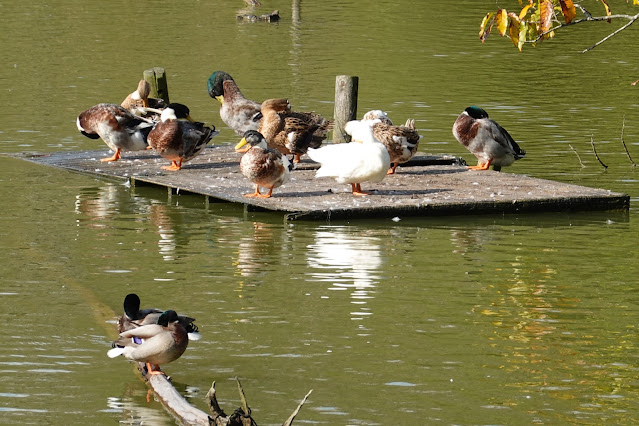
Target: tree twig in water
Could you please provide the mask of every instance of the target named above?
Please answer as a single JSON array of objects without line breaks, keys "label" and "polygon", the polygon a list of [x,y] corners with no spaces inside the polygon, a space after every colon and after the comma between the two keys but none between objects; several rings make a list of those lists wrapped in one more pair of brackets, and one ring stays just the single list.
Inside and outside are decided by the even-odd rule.
[{"label": "tree twig in water", "polygon": [[582,168],[584,168],[586,167],[582,161],[580,156],[573,146],[569,144],[569,146],[571,149],[576,155]]},{"label": "tree twig in water", "polygon": [[606,169],[608,168],[608,166],[604,164],[598,155],[597,151],[596,150],[593,137],[591,135],[591,144],[594,154],[596,158],[602,166]]},{"label": "tree twig in water", "polygon": [[625,116],[624,114],[623,120],[621,134],[621,141],[622,143],[627,156],[632,164],[633,168],[636,167],[636,163],[633,161],[626,145],[624,137],[625,121]]}]

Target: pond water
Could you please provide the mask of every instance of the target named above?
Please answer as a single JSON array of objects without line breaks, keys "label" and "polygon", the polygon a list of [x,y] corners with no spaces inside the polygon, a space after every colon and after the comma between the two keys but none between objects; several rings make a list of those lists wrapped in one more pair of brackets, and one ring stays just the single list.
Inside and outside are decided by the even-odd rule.
[{"label": "pond water", "polygon": [[[282,424],[308,390],[314,391],[294,424],[632,424],[639,421],[637,367],[639,178],[622,147],[621,131],[631,154],[639,160],[639,86],[629,84],[639,78],[639,28],[631,27],[586,55],[578,54],[621,24],[577,25],[551,41],[520,52],[495,34],[483,45],[476,36],[482,15],[496,7],[494,1],[381,1],[263,2],[262,13],[280,9],[280,23],[237,23],[235,17],[243,1],[162,2],[32,0],[0,3],[2,33],[0,152],[105,149],[104,143],[83,138],[74,126],[77,113],[99,102],[119,102],[135,88],[144,68],[165,66],[172,100],[189,104],[193,118],[215,124],[221,131],[215,142],[237,142],[237,137],[219,121],[219,105],[206,93],[206,79],[217,68],[232,74],[247,97],[259,100],[287,95],[294,108],[332,115],[335,75],[359,75],[359,112],[382,108],[398,123],[412,116],[423,136],[420,152],[457,154],[473,164],[474,159],[451,135],[452,122],[467,105],[481,105],[510,132],[529,155],[504,171],[629,193],[632,207],[626,212],[597,212],[322,222],[284,223],[278,214],[245,214],[241,206],[204,203],[200,197],[167,196],[165,190],[140,188],[0,156],[0,192],[4,205],[0,219],[2,267],[0,372],[0,423],[105,424],[173,424],[173,420],[156,401],[146,402],[147,390],[128,361],[106,357],[125,294],[138,292],[144,306],[169,307],[196,317],[203,336],[180,359],[164,367],[180,391],[203,410],[206,391],[215,379],[221,405],[229,413],[240,405],[234,377],[240,378],[258,424]],[[591,138],[608,168],[604,171],[592,154]],[[618,1],[613,12],[637,12],[631,5]],[[598,1],[582,2],[598,14]],[[518,2],[509,0],[502,7],[517,9]]]}]

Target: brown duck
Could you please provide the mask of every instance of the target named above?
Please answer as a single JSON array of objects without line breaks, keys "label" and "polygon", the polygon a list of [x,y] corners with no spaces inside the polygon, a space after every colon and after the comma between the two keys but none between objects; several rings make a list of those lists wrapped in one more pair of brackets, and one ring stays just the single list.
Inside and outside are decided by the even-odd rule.
[{"label": "brown duck", "polygon": [[374,137],[385,145],[389,153],[391,161],[391,166],[386,174],[394,174],[399,164],[404,163],[411,159],[417,151],[419,142],[422,136],[418,134],[415,128],[414,120],[408,119],[405,125],[401,126],[394,126],[388,116],[380,110],[373,110],[368,112],[364,115],[363,120],[374,120],[379,118],[380,122],[372,125]]},{"label": "brown duck", "polygon": [[[192,159],[200,153],[206,146],[206,145],[218,132],[210,128],[205,126],[201,123],[193,122],[189,114],[189,109],[185,105],[176,103],[171,103],[161,112],[161,120],[148,135],[148,140],[149,146],[155,150],[163,157],[171,161],[171,165],[162,168],[171,171],[180,170],[183,163]],[[189,121],[180,120],[180,118],[188,120]]]},{"label": "brown duck", "polygon": [[[271,197],[273,189],[280,186],[289,180],[292,166],[287,157],[277,150],[267,146],[266,140],[262,134],[253,130],[249,130],[244,135],[241,141],[236,145],[235,150],[238,152],[244,152],[240,162],[240,169],[243,175],[256,185],[254,193],[245,194],[244,197],[254,197],[267,198]],[[261,186],[269,189],[267,194],[261,194],[259,188]],[[248,144],[247,148],[243,147]]]},{"label": "brown duck", "polygon": [[286,155],[293,154],[295,163],[300,161],[300,156],[306,153],[309,147],[318,149],[328,132],[333,128],[333,122],[325,119],[318,114],[290,111],[290,105],[287,99],[278,98],[263,101],[261,109],[262,118],[260,122],[258,131],[263,135],[269,146],[276,149]]}]

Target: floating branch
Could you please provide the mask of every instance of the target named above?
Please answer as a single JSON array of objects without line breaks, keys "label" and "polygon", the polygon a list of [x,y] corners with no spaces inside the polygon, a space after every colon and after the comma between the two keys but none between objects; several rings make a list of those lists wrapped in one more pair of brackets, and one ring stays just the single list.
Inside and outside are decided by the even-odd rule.
[{"label": "floating branch", "polygon": [[580,156],[573,146],[569,144],[569,146],[571,149],[576,155],[582,168],[584,168],[586,167],[582,161]]},{"label": "floating branch", "polygon": [[[173,386],[169,378],[162,374],[148,375],[144,363],[138,363],[138,369],[148,385],[162,404],[176,419],[179,424],[198,426],[253,426],[257,423],[251,418],[251,410],[248,404],[240,382],[236,377],[242,407],[237,408],[230,416],[226,415],[216,399],[215,380],[206,395],[209,407],[210,414],[191,406]],[[291,426],[294,419],[313,390],[310,390],[302,401],[283,425]]]},{"label": "floating branch", "polygon": [[632,164],[633,168],[636,167],[636,163],[632,160],[631,156],[628,150],[624,139],[625,120],[625,116],[624,114],[623,120],[621,134],[621,141],[622,143],[627,156]]},{"label": "floating branch", "polygon": [[598,155],[598,154],[595,147],[594,141],[592,135],[591,137],[591,144],[594,154],[596,158],[602,166],[606,169],[608,168],[608,166],[604,164]]}]

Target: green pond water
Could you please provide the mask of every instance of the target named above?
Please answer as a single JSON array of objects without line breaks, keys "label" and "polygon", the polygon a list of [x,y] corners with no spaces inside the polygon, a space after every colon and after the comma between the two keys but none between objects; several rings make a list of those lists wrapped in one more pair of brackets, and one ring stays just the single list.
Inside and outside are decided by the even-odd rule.
[{"label": "green pond water", "polygon": [[[219,104],[206,93],[206,79],[217,68],[232,74],[246,96],[257,100],[287,96],[294,108],[332,115],[335,75],[359,75],[359,116],[369,109],[383,109],[397,123],[413,117],[422,136],[420,152],[455,154],[474,164],[474,159],[451,135],[452,122],[467,105],[481,105],[512,134],[529,155],[503,171],[627,193],[631,198],[630,211],[368,220],[344,222],[283,222],[281,216],[263,213],[245,214],[241,205],[205,204],[201,197],[167,196],[165,189],[141,188],[0,156],[0,244],[1,268],[0,424],[174,424],[157,401],[146,402],[147,389],[127,360],[106,357],[125,294],[138,292],[144,306],[170,308],[195,316],[204,337],[164,369],[191,403],[205,410],[205,394],[215,379],[220,403],[228,413],[240,405],[234,377],[240,377],[258,425],[281,424],[311,388],[313,392],[294,424],[366,425],[425,424],[634,424],[639,422],[638,335],[639,311],[638,223],[639,179],[621,144],[622,127],[629,152],[639,161],[639,86],[629,84],[639,78],[639,27],[632,26],[589,53],[578,54],[622,24],[618,22],[576,25],[553,40],[520,52],[495,33],[482,45],[477,36],[480,18],[495,7],[494,1],[263,1],[262,14],[278,8],[282,19],[278,24],[235,22],[243,1],[29,1],[0,3],[0,92],[0,153],[107,150],[103,141],[84,138],[74,126],[78,113],[99,102],[119,102],[136,87],[144,69],[160,65],[167,69],[171,100],[188,104],[195,119],[214,124],[222,131],[213,141],[237,143],[237,136],[219,121]],[[639,9],[622,1],[610,1],[614,13],[636,13]],[[607,167],[606,171],[592,155],[591,138]],[[583,4],[599,15],[600,2],[585,0]],[[516,11],[519,2],[508,0],[499,5]]]}]

